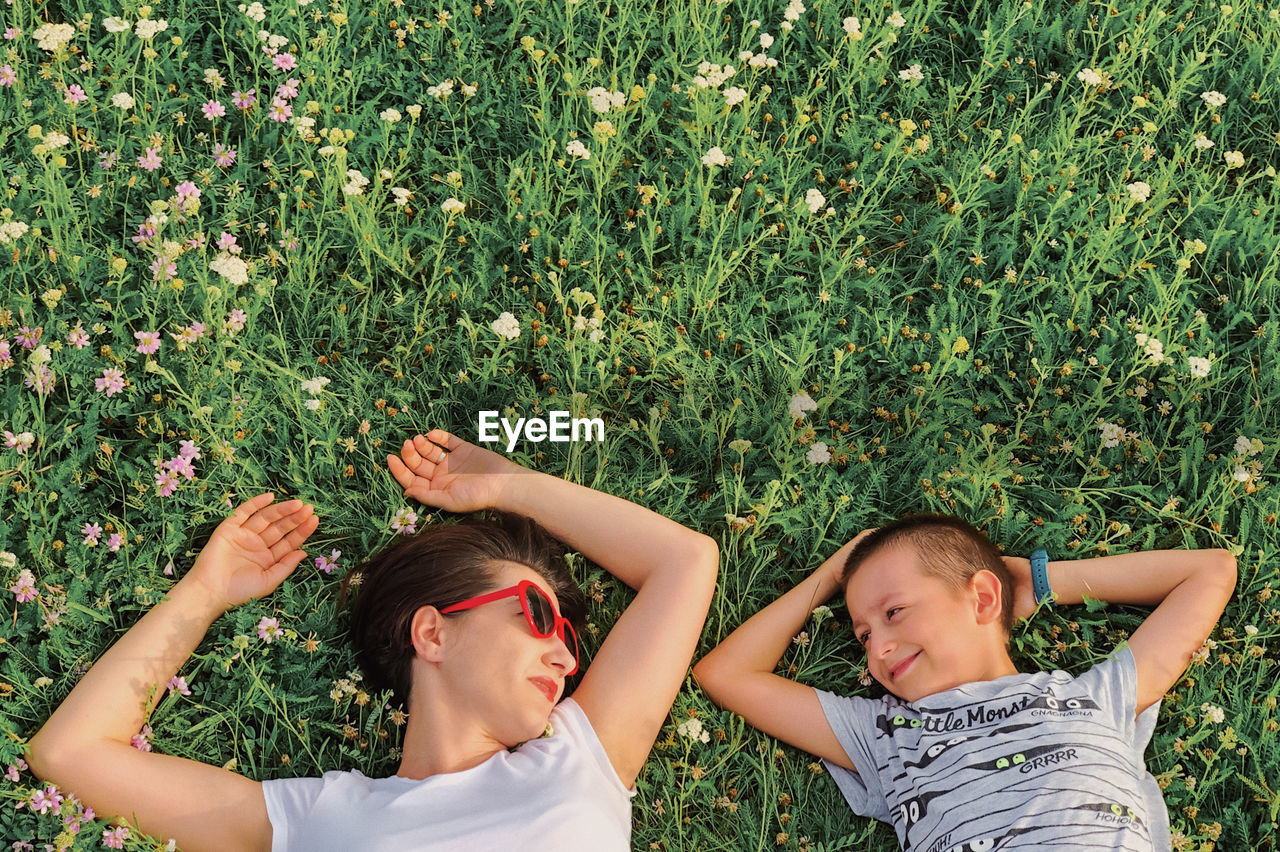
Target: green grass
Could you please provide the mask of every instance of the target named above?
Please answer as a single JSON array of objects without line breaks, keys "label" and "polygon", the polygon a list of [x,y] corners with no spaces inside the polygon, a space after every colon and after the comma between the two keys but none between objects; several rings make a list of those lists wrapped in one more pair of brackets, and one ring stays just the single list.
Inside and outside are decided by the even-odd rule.
[{"label": "green grass", "polygon": [[[472,440],[479,409],[598,411],[607,424],[604,444],[522,444],[519,461],[634,500],[718,539],[725,559],[704,650],[861,529],[914,509],[953,511],[981,525],[1007,552],[1079,556],[1157,547],[1230,547],[1239,557],[1240,585],[1213,637],[1218,646],[1166,699],[1147,764],[1162,782],[1179,848],[1274,849],[1280,807],[1276,706],[1277,584],[1277,178],[1280,21],[1266,5],[1026,3],[902,6],[903,27],[888,22],[895,7],[815,2],[784,32],[782,4],[597,2],[455,5],[446,23],[408,3],[270,2],[259,24],[229,4],[179,0],[150,9],[169,26],[150,41],[103,29],[105,15],[138,21],[138,7],[52,1],[5,6],[2,25],[23,31],[0,48],[17,82],[0,90],[1,219],[31,228],[0,248],[0,328],[13,365],[0,368],[0,429],[34,437],[28,452],[0,447],[0,548],[15,554],[3,585],[31,571],[40,597],[22,604],[6,591],[0,635],[0,762],[10,764],[92,661],[181,575],[231,499],[269,488],[314,502],[323,521],[310,552],[341,550],[344,567],[386,541],[402,495],[380,462],[408,434],[440,424]],[[307,563],[279,592],[222,618],[183,671],[193,695],[165,695],[150,718],[155,748],[267,778],[345,769],[393,772],[401,732],[380,699],[335,685],[353,666],[336,606],[338,580]],[[691,686],[681,694],[639,784],[634,849],[896,849],[892,831],[854,816],[811,758],[750,730]],[[1139,623],[1139,610],[1077,610],[1038,616],[1015,636],[1019,665],[1083,670]],[[814,686],[857,691],[861,661],[840,606],[782,665]],[[0,785],[3,838],[91,849],[101,843],[102,821],[65,835],[61,818],[13,809],[38,787],[24,772]],[[628,598],[617,582],[580,560],[574,570],[602,592],[591,618],[602,635]],[[202,447],[193,478],[162,498],[153,474],[188,439]],[[39,357],[16,342],[21,328],[41,328],[53,382],[44,394],[23,384]],[[234,235],[249,266],[241,285],[212,270],[222,232]],[[316,138],[267,117],[272,93],[291,76],[300,82],[290,108]],[[70,48],[46,53],[32,37],[44,21],[78,23]],[[260,28],[284,37],[298,69],[277,71],[255,37]],[[690,89],[702,61],[738,69],[719,89]],[[738,57],[767,32],[777,67],[756,69]],[[94,387],[106,368],[120,368],[129,386],[109,397]],[[132,240],[151,212],[169,215],[152,245]],[[714,733],[705,745],[675,733],[691,714]],[[595,86],[625,96],[606,116],[590,106]],[[184,180],[202,192],[185,217],[171,200]],[[519,337],[504,341],[490,326],[505,311],[520,323]],[[802,390],[818,407],[797,423],[786,409]],[[181,350],[170,335],[196,322],[208,332]],[[138,354],[135,332],[162,332],[158,353]],[[284,637],[263,644],[256,624],[278,617]],[[1103,448],[1099,420],[1124,427],[1118,445]],[[312,411],[301,380],[328,377]],[[237,110],[230,93],[254,88],[258,105]],[[1138,333],[1161,341],[1163,361],[1147,358]],[[370,180],[359,195],[344,194],[351,168]],[[830,447],[829,464],[805,460],[817,441]],[[150,267],[162,249],[174,268],[156,279]],[[82,526],[104,527],[98,546],[83,546]],[[237,150],[233,165],[214,165],[217,144]],[[1255,455],[1235,449],[1239,434],[1262,441]],[[722,167],[701,162],[713,146],[733,161]],[[1224,708],[1224,723],[1204,721],[1204,703]],[[163,161],[153,172],[137,165],[151,147]],[[213,98],[227,113],[210,121],[200,107]],[[237,334],[223,326],[234,309],[247,319]],[[1211,359],[1207,376],[1193,376],[1191,357]],[[88,98],[71,106],[62,93],[75,84]],[[726,107],[726,88],[743,88],[745,101]],[[77,325],[89,334],[84,349],[67,341]],[[427,89],[454,80],[443,101]],[[841,27],[858,15],[861,40]]]}]

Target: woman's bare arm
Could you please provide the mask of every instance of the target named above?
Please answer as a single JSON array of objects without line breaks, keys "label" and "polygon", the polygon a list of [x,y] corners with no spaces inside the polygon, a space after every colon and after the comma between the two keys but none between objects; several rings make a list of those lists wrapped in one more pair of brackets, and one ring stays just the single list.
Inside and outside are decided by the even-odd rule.
[{"label": "woman's bare arm", "polygon": [[95,664],[29,744],[28,763],[37,776],[75,794],[101,815],[123,817],[151,836],[176,838],[183,850],[268,849],[272,835],[260,784],[225,770],[186,759],[136,750],[129,743],[145,722],[147,707],[161,696],[166,685],[197,646],[214,620],[230,607],[272,591],[306,555],[297,549],[318,524],[311,508],[296,500],[273,505],[268,493],[247,502],[217,528],[190,572]]}]

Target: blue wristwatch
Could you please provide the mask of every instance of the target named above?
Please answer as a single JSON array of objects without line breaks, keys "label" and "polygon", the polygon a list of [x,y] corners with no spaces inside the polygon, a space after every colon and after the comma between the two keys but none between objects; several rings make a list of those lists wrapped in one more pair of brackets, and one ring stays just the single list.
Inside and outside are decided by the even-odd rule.
[{"label": "blue wristwatch", "polygon": [[1036,604],[1047,603],[1051,607],[1055,606],[1053,598],[1053,593],[1048,580],[1047,571],[1048,556],[1046,550],[1041,548],[1033,551],[1030,558],[1033,588]]}]

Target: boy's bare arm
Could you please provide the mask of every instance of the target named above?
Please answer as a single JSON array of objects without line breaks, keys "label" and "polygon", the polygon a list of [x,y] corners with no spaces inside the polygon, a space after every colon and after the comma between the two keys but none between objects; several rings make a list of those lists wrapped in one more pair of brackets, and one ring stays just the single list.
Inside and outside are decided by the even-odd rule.
[{"label": "boy's bare arm", "polygon": [[1137,714],[1159,701],[1181,676],[1194,653],[1209,635],[1236,586],[1236,560],[1225,549],[1152,551],[1070,561],[1049,562],[1049,580],[1059,604],[1082,603],[1084,596],[1115,603],[1156,607],[1129,640],[1138,669]]},{"label": "boy's bare arm", "polygon": [[715,703],[742,716],[749,724],[792,745],[851,770],[856,769],[829,725],[814,689],[773,673],[792,638],[803,626],[815,607],[825,602],[840,590],[839,576],[854,542],[848,542],[805,580],[747,621],[694,666],[695,678]]}]

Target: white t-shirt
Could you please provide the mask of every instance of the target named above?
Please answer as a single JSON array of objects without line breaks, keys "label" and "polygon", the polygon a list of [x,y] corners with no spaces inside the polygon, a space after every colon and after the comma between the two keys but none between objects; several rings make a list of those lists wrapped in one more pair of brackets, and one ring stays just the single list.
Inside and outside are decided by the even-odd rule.
[{"label": "white t-shirt", "polygon": [[262,782],[267,809],[273,831],[272,852],[350,852],[426,852],[430,850],[546,850],[550,852],[602,852],[629,849],[631,827],[630,798],[636,791],[624,788],[583,710],[571,699],[564,700],[551,711],[552,736],[528,741],[512,752],[503,749],[472,769],[416,780],[399,777],[369,778],[357,771],[329,771],[320,778],[277,779]]}]

